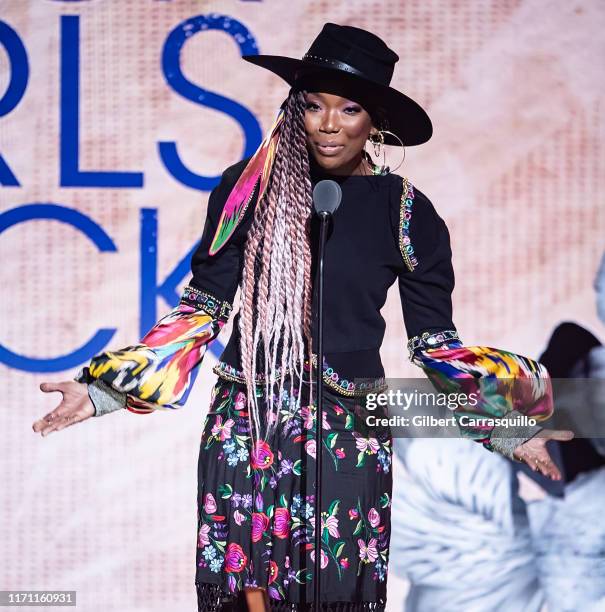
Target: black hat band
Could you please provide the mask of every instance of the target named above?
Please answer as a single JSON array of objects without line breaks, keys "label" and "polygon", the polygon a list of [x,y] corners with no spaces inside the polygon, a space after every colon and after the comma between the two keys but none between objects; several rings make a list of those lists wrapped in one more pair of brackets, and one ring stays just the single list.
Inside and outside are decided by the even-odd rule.
[{"label": "black hat band", "polygon": [[[334,59],[325,58],[307,53],[303,56],[303,60],[307,63],[311,65],[325,66],[325,64],[329,64],[330,66],[339,70],[345,71],[360,77],[369,78],[364,73],[348,64]],[[307,61],[309,59],[312,61]]]}]

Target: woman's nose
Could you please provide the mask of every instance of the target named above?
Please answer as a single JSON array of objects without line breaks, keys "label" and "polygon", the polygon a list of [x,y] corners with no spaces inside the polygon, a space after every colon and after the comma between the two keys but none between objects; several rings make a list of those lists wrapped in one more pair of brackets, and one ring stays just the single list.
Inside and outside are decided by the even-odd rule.
[{"label": "woman's nose", "polygon": [[336,111],[329,111],[324,114],[324,117],[320,129],[325,132],[338,132],[340,129],[336,115]]}]

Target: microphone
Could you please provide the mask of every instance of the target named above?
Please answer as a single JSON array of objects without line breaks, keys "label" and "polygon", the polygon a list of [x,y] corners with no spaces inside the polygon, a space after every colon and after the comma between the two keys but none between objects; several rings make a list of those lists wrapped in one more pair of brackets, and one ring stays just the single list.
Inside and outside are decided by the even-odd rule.
[{"label": "microphone", "polygon": [[320,218],[320,234],[318,264],[318,336],[317,355],[318,359],[317,374],[317,407],[315,425],[316,455],[316,466],[315,481],[316,485],[315,498],[315,518],[316,526],[315,530],[314,547],[315,558],[313,571],[314,579],[314,586],[313,611],[319,612],[321,596],[321,575],[322,531],[320,527],[320,521],[322,505],[322,467],[323,445],[322,433],[323,409],[323,275],[325,248],[327,237],[327,229],[330,219],[340,204],[342,197],[342,191],[340,186],[336,181],[327,179],[318,182],[313,191],[313,203],[315,210]]},{"label": "microphone", "polygon": [[318,182],[313,189],[313,202],[315,210],[321,217],[328,217],[332,215],[339,206],[342,198],[342,191],[340,186],[336,181],[327,179]]}]

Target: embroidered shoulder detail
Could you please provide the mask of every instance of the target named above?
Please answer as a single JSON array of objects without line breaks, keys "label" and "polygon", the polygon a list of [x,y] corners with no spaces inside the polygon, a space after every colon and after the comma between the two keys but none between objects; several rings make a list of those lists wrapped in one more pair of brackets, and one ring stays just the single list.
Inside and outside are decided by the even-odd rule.
[{"label": "embroidered shoulder detail", "polygon": [[[370,391],[381,392],[389,388],[384,378],[370,379],[369,382],[356,383],[343,378],[332,368],[328,365],[324,357],[323,374],[323,381],[328,387],[342,395],[352,397],[362,396]],[[244,373],[224,361],[219,361],[213,368],[213,372],[224,379],[234,382],[245,383]],[[256,385],[263,385],[267,382],[265,376],[262,374],[257,374]],[[304,371],[310,372],[310,362],[307,358],[304,363]],[[313,353],[312,358],[313,365],[317,367],[317,354]],[[275,378],[278,382],[282,376],[282,372],[278,369]],[[285,374],[290,373],[287,368]]]},{"label": "embroidered shoulder detail", "polygon": [[433,333],[425,332],[408,340],[407,346],[411,360],[416,350],[420,349],[424,350],[430,348],[435,348],[449,341],[456,341],[461,342],[457,330],[445,330]]},{"label": "embroidered shoulder detail", "polygon": [[220,300],[208,292],[200,290],[188,284],[185,288],[181,297],[180,302],[190,306],[194,308],[202,310],[214,318],[222,321],[226,323],[231,315],[232,307],[231,302]]},{"label": "embroidered shoulder detail", "polygon": [[414,201],[414,191],[412,183],[405,177],[403,177],[403,187],[400,205],[399,232],[399,248],[407,268],[411,273],[418,264],[418,261],[414,254],[414,250],[409,233],[409,228],[412,215],[412,209]]}]

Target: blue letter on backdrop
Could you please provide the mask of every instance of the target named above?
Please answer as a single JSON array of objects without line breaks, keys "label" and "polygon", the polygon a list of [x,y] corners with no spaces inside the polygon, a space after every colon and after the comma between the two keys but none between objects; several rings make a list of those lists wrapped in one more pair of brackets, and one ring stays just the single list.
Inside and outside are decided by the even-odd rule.
[{"label": "blue letter on backdrop", "polygon": [[[162,67],[167,83],[178,93],[189,100],[228,114],[241,125],[245,136],[245,145],[242,158],[253,154],[262,140],[262,133],[258,122],[252,113],[241,105],[230,99],[197,86],[185,78],[180,68],[180,53],[187,39],[200,30],[220,30],[231,36],[239,46],[242,55],[258,53],[257,45],[253,37],[243,24],[227,16],[213,14],[195,16],[178,25],[169,35],[164,45],[162,57]],[[159,142],[160,156],[169,172],[182,183],[195,189],[209,191],[217,185],[220,177],[216,176],[209,177],[196,174],[185,166],[179,157],[175,142]],[[217,136],[210,134],[205,136],[200,134],[200,138],[212,138]],[[195,129],[193,118],[191,129]]]},{"label": "blue letter on backdrop", "polygon": [[80,171],[79,166],[79,22],[79,16],[61,16],[61,76],[60,165],[60,185],[64,187],[143,187],[143,174],[139,172],[97,171]]},{"label": "blue letter on backdrop", "polygon": [[[16,32],[4,22],[0,21],[0,44],[4,45],[10,64],[10,77],[6,91],[0,99],[0,117],[5,116],[15,108],[23,96],[27,85],[29,74],[29,65],[26,50],[21,40]],[[0,184],[7,186],[20,186],[20,184],[0,153]]]},{"label": "blue letter on backdrop", "polygon": [[[0,233],[16,224],[32,220],[48,219],[60,221],[70,225],[84,234],[96,245],[99,251],[117,251],[114,243],[101,227],[89,218],[76,210],[54,204],[29,204],[12,209],[0,214]],[[63,356],[51,358],[41,358],[19,355],[0,344],[0,361],[10,367],[29,372],[54,372],[63,371],[76,366],[86,361],[99,352],[107,345],[115,333],[115,328],[99,329],[91,339],[79,348]],[[23,305],[24,311],[27,305]]]},{"label": "blue letter on backdrop", "polygon": [[[158,295],[162,297],[171,308],[176,307],[179,301],[178,287],[184,277],[191,272],[191,258],[198,245],[194,245],[186,255],[177,264],[161,285],[157,285],[157,259],[158,255],[157,228],[157,209],[141,209],[140,253],[141,265],[140,286],[141,300],[140,323],[140,337],[142,338],[157,322],[156,300]],[[215,339],[208,347],[211,353],[218,357],[222,352],[225,346]]]}]

